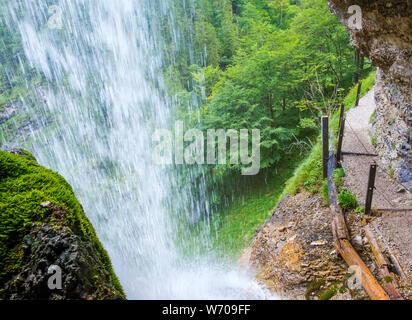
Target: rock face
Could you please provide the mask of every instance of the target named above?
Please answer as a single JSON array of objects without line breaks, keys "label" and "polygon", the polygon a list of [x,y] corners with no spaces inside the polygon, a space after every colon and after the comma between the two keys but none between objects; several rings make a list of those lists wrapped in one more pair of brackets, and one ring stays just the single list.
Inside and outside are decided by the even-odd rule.
[{"label": "rock face", "polygon": [[8,152],[0,151],[0,299],[13,300],[47,300],[84,299],[90,300],[103,299],[126,299],[121,287],[113,271],[108,255],[97,238],[95,233],[70,187],[61,176],[38,165],[31,153],[20,150],[11,150]]},{"label": "rock face", "polygon": [[[412,186],[412,153],[411,149],[412,139],[412,10],[412,0],[396,0],[392,1],[384,0],[371,1],[367,0],[330,0],[329,5],[331,10],[347,27],[352,39],[352,43],[364,56],[368,57],[375,66],[380,67],[377,75],[375,93],[376,91],[377,112],[373,127],[374,133],[377,139],[377,149],[385,165],[394,172],[400,182],[405,183],[408,187]],[[351,27],[350,18],[353,14],[347,11],[351,5],[358,5],[362,11],[362,28],[358,29]]]},{"label": "rock face", "polygon": [[293,196],[287,196],[279,203],[272,216],[257,232],[249,248],[244,253],[240,260],[245,264],[249,263],[258,273],[257,279],[263,283],[272,291],[288,299],[319,299],[325,291],[330,295],[328,299],[337,294],[340,288],[342,293],[348,291],[344,288],[348,273],[347,268],[343,260],[337,258],[333,243],[333,237],[329,222],[329,209],[324,206],[321,196],[302,193]]},{"label": "rock face", "polygon": [[[83,240],[66,226],[68,211],[49,203],[44,203],[44,208],[48,211],[48,215],[41,224],[33,224],[29,226],[30,231],[24,236],[21,247],[22,260],[17,274],[13,275],[12,279],[5,284],[4,290],[0,295],[6,299],[17,300],[26,299],[35,300],[44,299],[53,300],[82,299],[86,300],[115,299],[124,299],[123,294],[114,288],[110,275],[102,261],[98,256],[91,240]],[[58,285],[52,276],[57,275],[54,265],[61,269],[61,289],[50,289],[48,284]]]},{"label": "rock face", "polygon": [[17,112],[15,107],[13,105],[9,104],[4,104],[6,105],[0,106],[0,124],[1,124],[5,121],[6,121],[16,115]]}]

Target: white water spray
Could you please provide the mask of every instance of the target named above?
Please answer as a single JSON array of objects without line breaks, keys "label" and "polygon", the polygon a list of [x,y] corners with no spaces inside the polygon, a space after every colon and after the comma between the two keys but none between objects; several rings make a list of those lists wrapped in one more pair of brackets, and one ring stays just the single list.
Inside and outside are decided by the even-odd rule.
[{"label": "white water spray", "polygon": [[[36,114],[38,128],[33,128],[31,149],[41,164],[61,173],[71,184],[111,258],[116,273],[129,299],[231,299],[266,298],[266,292],[248,276],[233,268],[218,263],[215,258],[202,256],[187,258],[179,251],[175,243],[177,226],[170,209],[174,202],[184,201],[172,196],[173,174],[152,162],[151,139],[154,129],[170,127],[173,106],[169,101],[159,71],[162,61],[161,43],[157,40],[159,17],[169,15],[168,0],[56,0],[57,9],[50,11],[49,0],[20,0],[10,2],[10,26],[18,28],[22,37],[26,56],[31,65],[45,75],[49,84],[45,94],[42,112]],[[51,118],[54,124],[47,124]],[[203,214],[197,211],[194,216]]]}]

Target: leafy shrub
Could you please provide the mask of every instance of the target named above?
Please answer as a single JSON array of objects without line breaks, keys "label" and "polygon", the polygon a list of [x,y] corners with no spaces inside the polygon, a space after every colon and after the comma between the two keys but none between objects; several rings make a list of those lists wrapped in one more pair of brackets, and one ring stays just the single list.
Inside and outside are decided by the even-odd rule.
[{"label": "leafy shrub", "polygon": [[355,195],[349,190],[345,188],[341,188],[341,189],[338,195],[338,202],[341,207],[344,211],[349,211],[347,210],[355,209],[357,205],[357,199]]}]

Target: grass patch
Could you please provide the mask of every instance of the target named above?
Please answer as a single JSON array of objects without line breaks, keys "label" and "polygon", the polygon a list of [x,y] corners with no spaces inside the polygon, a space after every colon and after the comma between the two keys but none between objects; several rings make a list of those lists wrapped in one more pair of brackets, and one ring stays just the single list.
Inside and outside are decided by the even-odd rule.
[{"label": "grass patch", "polygon": [[377,116],[377,111],[375,110],[372,115],[369,121],[371,123],[369,124],[374,124],[376,122]]},{"label": "grass patch", "polygon": [[227,209],[220,213],[213,216],[210,223],[211,227],[211,233],[214,237],[213,242],[213,249],[219,253],[230,258],[235,258],[240,254],[243,249],[247,247],[255,234],[256,229],[262,225],[270,216],[280,199],[285,183],[292,175],[296,166],[303,159],[295,156],[290,156],[284,161],[284,165],[279,168],[277,174],[269,179],[266,184],[263,180],[260,186],[242,198],[236,199]]},{"label": "grass patch", "polygon": [[[370,73],[363,81],[361,92],[361,97],[362,97],[368,93],[373,87],[375,83],[376,71],[376,70]],[[358,85],[355,85],[349,92],[347,96],[344,101],[347,110],[354,107],[356,102],[357,95]]]}]

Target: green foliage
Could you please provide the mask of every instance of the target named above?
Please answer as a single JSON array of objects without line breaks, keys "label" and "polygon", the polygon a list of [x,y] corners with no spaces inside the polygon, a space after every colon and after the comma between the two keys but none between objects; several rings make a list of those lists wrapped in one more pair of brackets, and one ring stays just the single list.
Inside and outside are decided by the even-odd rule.
[{"label": "green foliage", "polygon": [[343,210],[346,211],[357,208],[357,197],[350,190],[345,188],[341,188],[339,193],[338,196],[338,203]]},{"label": "green foliage", "polygon": [[[290,194],[295,194],[299,189],[303,187],[308,191],[313,193],[322,191],[322,149],[321,138],[319,137],[317,142],[308,157],[297,169],[294,175],[286,184],[283,195]],[[362,93],[362,96],[369,92],[374,85],[374,81],[376,72],[374,71],[369,74],[364,82]],[[357,88],[355,85],[350,91],[348,95],[345,99],[347,109],[354,107],[355,103]],[[330,129],[336,133],[338,129],[339,119],[338,111],[332,115],[330,122]],[[341,176],[344,172],[337,173]]]},{"label": "green foliage", "polygon": [[46,210],[41,208],[40,204],[49,201],[68,210],[67,226],[76,231],[77,235],[84,239],[91,239],[102,261],[109,272],[114,285],[119,291],[123,292],[120,284],[113,271],[111,263],[107,253],[97,238],[93,228],[76,198],[70,185],[59,175],[39,165],[30,153],[24,152],[19,156],[0,151],[0,284],[9,278],[17,267],[22,257],[20,246],[25,233],[32,224],[40,223],[45,218]]},{"label": "green foliage", "polygon": [[323,182],[322,187],[322,194],[324,201],[327,206],[329,206],[329,194],[328,185],[328,181],[326,178]]},{"label": "green foliage", "polygon": [[[289,0],[243,0],[239,1],[195,0],[193,7],[186,7],[183,1],[176,1],[173,6],[175,17],[179,17],[176,23],[183,31],[182,45],[175,44],[170,20],[164,22],[164,38],[172,59],[165,67],[166,82],[181,108],[176,116],[194,126],[201,124],[201,129],[260,129],[262,134],[262,169],[277,166],[292,143],[315,135],[319,127],[319,116],[337,107],[344,92],[351,86],[353,73],[358,70],[362,76],[371,70],[369,64],[360,72],[354,61],[355,50],[349,45],[349,37],[344,27],[335,16],[330,13],[327,2],[320,0],[293,1]],[[188,107],[193,99],[191,90],[197,93],[200,112],[193,112]],[[234,166],[219,167],[220,172],[227,171],[227,175],[238,173],[240,167]],[[193,43],[193,56],[183,43]],[[338,98],[334,98],[336,91]]]},{"label": "green foliage", "polygon": [[357,207],[354,211],[355,214],[361,214],[365,211],[365,207],[361,206]]},{"label": "green foliage", "polygon": [[273,209],[279,201],[285,183],[291,176],[297,165],[305,155],[297,157],[291,154],[284,163],[276,171],[262,172],[259,176],[247,178],[250,189],[243,192],[243,196],[238,196],[235,201],[228,206],[212,216],[210,222],[202,223],[196,229],[192,230],[193,236],[198,238],[202,235],[204,230],[210,226],[211,230],[209,231],[212,236],[212,248],[206,247],[202,237],[200,237],[201,242],[189,250],[199,250],[199,247],[206,251],[212,250],[220,254],[224,257],[237,258],[243,249],[247,247],[255,234],[256,229],[262,225],[270,216]]},{"label": "green foliage", "polygon": [[337,187],[338,188],[340,188],[342,185],[342,181],[345,176],[345,172],[343,168],[338,168],[334,170],[334,180]]},{"label": "green foliage", "polygon": [[296,194],[299,188],[305,187],[308,191],[313,193],[319,191],[322,184],[322,146],[320,141],[315,145],[307,159],[297,168],[293,177],[288,181],[284,190],[283,195],[290,194]]}]

